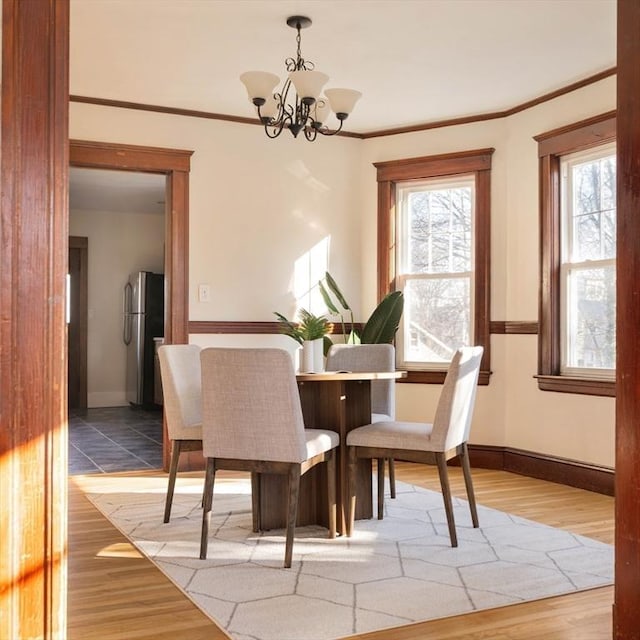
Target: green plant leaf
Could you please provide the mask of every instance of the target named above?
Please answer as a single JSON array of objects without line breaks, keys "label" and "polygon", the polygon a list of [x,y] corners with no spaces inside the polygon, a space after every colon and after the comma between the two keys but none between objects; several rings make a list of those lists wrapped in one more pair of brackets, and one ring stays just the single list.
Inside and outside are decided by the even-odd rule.
[{"label": "green plant leaf", "polygon": [[360,336],[354,331],[356,330],[352,330],[349,335],[346,342],[348,344],[360,344],[361,342]]},{"label": "green plant leaf", "polygon": [[325,278],[329,289],[333,292],[341,306],[346,310],[351,310],[349,305],[344,297],[337,284],[333,278],[328,271],[325,274]]},{"label": "green plant leaf", "polygon": [[299,326],[295,323],[289,320],[283,315],[275,311],[274,313],[281,323],[281,327],[280,329],[283,334],[290,337],[300,344],[302,344],[303,340]]},{"label": "green plant leaf", "polygon": [[323,352],[324,356],[327,356],[329,350],[333,344],[333,342],[329,336],[325,335],[323,338]]},{"label": "green plant leaf", "polygon": [[403,309],[404,299],[401,291],[396,291],[387,295],[374,310],[364,327],[361,336],[361,343],[365,344],[380,343],[391,343],[398,329]]},{"label": "green plant leaf", "polygon": [[324,337],[331,330],[332,326],[325,316],[316,316],[302,307],[299,312],[300,320],[298,327],[303,340],[312,340]]},{"label": "green plant leaf", "polygon": [[338,309],[333,302],[328,292],[321,281],[319,281],[319,289],[324,302],[328,309],[331,313],[337,315],[341,315]]}]

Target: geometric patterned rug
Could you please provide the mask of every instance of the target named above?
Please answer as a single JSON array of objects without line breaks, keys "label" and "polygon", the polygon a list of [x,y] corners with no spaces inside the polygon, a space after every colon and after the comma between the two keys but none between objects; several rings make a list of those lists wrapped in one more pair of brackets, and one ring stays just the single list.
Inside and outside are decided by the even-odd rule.
[{"label": "geometric patterned rug", "polygon": [[451,548],[441,494],[398,481],[396,500],[385,499],[385,518],[356,521],[353,538],[326,539],[326,529],[312,526],[296,528],[291,569],[283,569],[284,531],[252,532],[249,479],[216,479],[207,561],[199,559],[202,478],[178,478],[170,523],[162,523],[167,478],[131,477],[127,491],[109,489],[109,476],[92,477],[87,497],[137,548],[161,569],[187,596],[235,640],[332,640],[350,635],[549,597],[613,583],[613,547],[601,542],[478,505],[480,528],[472,528],[467,501],[453,498],[459,547]]}]

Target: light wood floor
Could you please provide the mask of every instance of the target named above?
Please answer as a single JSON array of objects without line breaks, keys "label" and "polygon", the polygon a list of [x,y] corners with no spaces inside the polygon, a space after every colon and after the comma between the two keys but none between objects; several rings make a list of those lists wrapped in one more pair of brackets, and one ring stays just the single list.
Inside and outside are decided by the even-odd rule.
[{"label": "light wood floor", "polygon": [[[69,549],[68,640],[221,640],[229,637],[188,600],[154,565],[139,554],[135,549],[88,501],[72,477],[69,482]],[[600,640],[611,638],[613,587],[605,587],[569,595],[495,609],[385,631],[351,636],[360,640],[512,640]],[[610,543],[614,540],[614,498],[504,472],[475,469],[473,473],[478,503]],[[397,476],[401,480],[439,491],[439,482],[434,468],[397,462]],[[460,470],[450,469],[453,495],[466,496]],[[120,474],[122,481],[126,486],[127,474]],[[160,473],[141,472],[150,476]]]}]

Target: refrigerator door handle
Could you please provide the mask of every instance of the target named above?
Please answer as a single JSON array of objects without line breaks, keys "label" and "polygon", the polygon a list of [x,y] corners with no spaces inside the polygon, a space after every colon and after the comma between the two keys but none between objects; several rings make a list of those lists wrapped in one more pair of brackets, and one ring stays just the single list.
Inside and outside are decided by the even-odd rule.
[{"label": "refrigerator door handle", "polygon": [[131,315],[132,293],[132,285],[128,281],[124,288],[124,298],[123,303],[124,307],[123,328],[123,341],[125,345],[129,345],[131,343],[132,333],[132,319]]}]

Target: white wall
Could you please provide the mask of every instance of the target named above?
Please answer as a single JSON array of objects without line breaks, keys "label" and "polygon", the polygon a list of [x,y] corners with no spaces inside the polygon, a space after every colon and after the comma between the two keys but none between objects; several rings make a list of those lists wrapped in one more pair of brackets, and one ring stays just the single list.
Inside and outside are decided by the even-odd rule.
[{"label": "white wall", "polygon": [[[293,139],[285,132],[279,140],[270,140],[255,126],[71,103],[70,128],[74,138],[194,150],[190,183],[190,320],[273,321],[273,310],[291,314],[294,307],[292,287],[295,262],[327,235],[331,241],[329,267],[356,311],[356,319],[365,319],[376,304],[376,241],[377,185],[373,162],[490,147],[494,147],[492,178],[492,274],[491,289],[492,320],[537,321],[539,259],[537,146],[532,136],[615,108],[615,78],[610,78],[508,118],[361,141],[342,138],[320,139],[314,143]],[[514,447],[613,467],[614,399],[539,391],[534,377],[537,365],[537,337],[524,335],[491,336],[491,385],[480,388],[471,442]],[[398,384],[398,417],[425,420],[432,416],[440,389],[439,385]],[[282,336],[191,336],[198,344],[278,344],[294,349]],[[208,282],[213,290],[210,304],[197,302],[197,285]]]},{"label": "white wall", "polygon": [[128,404],[126,400],[126,348],[122,340],[123,320],[123,288],[130,274],[140,270],[148,270],[160,273],[164,272],[164,215],[137,213],[122,213],[72,210],[69,219],[69,235],[88,237],[88,309],[87,398],[89,407],[123,406]]},{"label": "white wall", "polygon": [[[360,282],[360,234],[357,215],[359,194],[357,182],[360,141],[346,138],[322,138],[310,143],[303,139],[294,140],[287,130],[276,140],[269,140],[259,127],[233,123],[72,103],[70,107],[70,136],[74,138],[193,150],[189,187],[190,243],[190,320],[222,320],[273,321],[275,310],[290,316],[294,311],[293,280],[295,263],[325,238],[329,237],[329,269],[344,289],[354,307],[359,310]],[[198,284],[211,285],[211,302],[199,303],[197,297]]]}]

